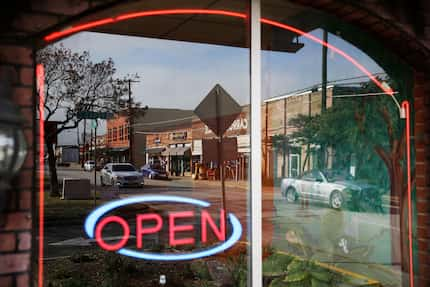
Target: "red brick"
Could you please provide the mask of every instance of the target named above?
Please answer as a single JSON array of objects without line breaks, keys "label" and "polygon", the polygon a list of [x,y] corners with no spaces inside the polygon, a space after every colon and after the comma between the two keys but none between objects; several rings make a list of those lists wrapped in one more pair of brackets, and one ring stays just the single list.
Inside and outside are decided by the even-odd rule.
[{"label": "red brick", "polygon": [[425,275],[421,276],[420,276],[418,280],[418,286],[430,286],[430,277],[428,277]]},{"label": "red brick", "polygon": [[[30,128],[28,128],[23,130],[25,139],[26,142],[28,147],[32,147],[33,145],[33,130]],[[38,125],[38,122],[37,123]]]},{"label": "red brick", "polygon": [[20,46],[5,45],[1,45],[0,48],[0,62],[18,64],[28,65],[32,65],[33,64],[32,55],[32,50],[29,48],[24,47]]},{"label": "red brick", "polygon": [[34,74],[34,70],[31,68],[26,68],[24,67],[20,69],[20,83],[26,85],[32,85],[33,83]]},{"label": "red brick", "polygon": [[430,239],[430,230],[428,230],[428,227],[421,227],[417,228],[417,237],[421,239]]},{"label": "red brick", "polygon": [[25,253],[23,254],[10,254],[0,255],[0,262],[2,262],[2,265],[0,269],[0,274],[6,274],[18,272],[23,272],[28,270],[30,262],[30,255],[29,253]]},{"label": "red brick", "polygon": [[424,110],[418,110],[420,111],[416,111],[415,116],[415,121],[421,122],[425,121],[426,113],[426,111]]},{"label": "red brick", "polygon": [[424,214],[418,214],[417,216],[418,224],[422,226],[426,225],[430,225],[430,214],[428,213]]},{"label": "red brick", "polygon": [[21,116],[22,114],[23,122],[24,122],[23,125],[25,127],[32,127],[33,125],[33,109],[30,107],[26,108],[22,108],[21,106],[20,110]]},{"label": "red brick", "polygon": [[430,251],[429,249],[430,245],[428,240],[418,240],[418,250],[421,251]]},{"label": "red brick", "polygon": [[15,20],[12,24],[14,28],[28,32],[37,32],[47,28],[54,25],[54,24],[58,23],[59,18],[57,16],[49,15],[45,15],[33,13],[21,13]]},{"label": "red brick", "polygon": [[29,232],[23,232],[18,235],[18,249],[21,250],[29,250],[31,247],[31,233]]},{"label": "red brick", "polygon": [[428,213],[430,210],[430,203],[427,201],[419,201],[416,203],[417,211],[420,213]]},{"label": "red brick", "polygon": [[[32,187],[33,179],[33,172],[30,170],[24,170],[20,172],[18,176],[19,180],[18,184],[18,188],[22,189],[26,188],[30,188]],[[27,209],[23,207],[27,205],[27,203],[23,202],[22,205],[20,201],[20,204],[20,208],[23,209]],[[27,195],[23,195],[26,197],[22,198],[21,196],[20,200],[21,201],[22,200],[26,201],[27,199]],[[32,167],[32,166],[33,165],[29,166]]]},{"label": "red brick", "polygon": [[15,234],[13,233],[5,233],[1,234],[0,232],[0,251],[3,252],[14,251],[15,249],[16,244],[15,243],[16,239],[15,238]]},{"label": "red brick", "polygon": [[0,286],[3,287],[12,287],[13,285],[13,280],[12,276],[0,276]]},{"label": "red brick", "polygon": [[74,15],[83,12],[89,8],[87,1],[75,0],[58,0],[54,1],[31,1],[32,10],[40,12],[46,12],[65,15]]},{"label": "red brick", "polygon": [[6,65],[2,65],[1,67],[0,65],[0,80],[6,81],[12,84],[17,84],[18,82],[18,77],[16,69],[14,67]]},{"label": "red brick", "polygon": [[428,180],[428,178],[426,177],[416,177],[416,185],[419,186],[425,186],[427,184]]},{"label": "red brick", "polygon": [[32,149],[27,149],[27,154],[23,163],[23,167],[33,167],[33,161],[34,159]]},{"label": "red brick", "polygon": [[17,276],[16,281],[16,286],[19,287],[28,287],[30,286],[29,281],[29,275],[27,274],[21,274]]},{"label": "red brick", "polygon": [[6,219],[6,223],[4,227],[4,230],[29,230],[31,227],[31,219],[30,212],[15,212],[7,214]]},{"label": "red brick", "polygon": [[20,106],[32,106],[33,102],[33,92],[32,88],[28,87],[15,87],[13,91],[13,95],[12,99],[14,103]]},{"label": "red brick", "polygon": [[[19,208],[22,210],[29,210],[31,207],[31,192],[29,191],[21,191],[19,194]],[[32,180],[32,177],[31,177],[28,179]],[[28,180],[27,178],[26,180]]]},{"label": "red brick", "polygon": [[426,174],[426,170],[427,170],[425,165],[423,164],[421,165],[417,164],[416,167],[416,173],[419,174],[424,174],[422,175]]}]

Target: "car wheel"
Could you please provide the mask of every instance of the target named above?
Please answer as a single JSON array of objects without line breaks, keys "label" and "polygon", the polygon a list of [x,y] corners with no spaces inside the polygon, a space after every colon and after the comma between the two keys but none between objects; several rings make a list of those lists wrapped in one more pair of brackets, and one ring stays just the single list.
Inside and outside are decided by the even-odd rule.
[{"label": "car wheel", "polygon": [[333,191],[330,196],[330,206],[334,209],[341,209],[343,205],[343,198],[342,194],[338,191]]},{"label": "car wheel", "polygon": [[289,187],[285,193],[285,195],[287,202],[293,203],[294,202],[297,200],[297,194],[296,190],[292,187]]}]

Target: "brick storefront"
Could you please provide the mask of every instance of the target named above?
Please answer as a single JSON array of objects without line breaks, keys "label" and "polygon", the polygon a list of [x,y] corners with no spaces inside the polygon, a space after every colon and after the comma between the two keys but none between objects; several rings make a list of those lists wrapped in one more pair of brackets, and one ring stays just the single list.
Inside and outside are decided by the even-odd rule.
[{"label": "brick storefront", "polygon": [[[56,25],[67,26],[68,21],[87,15],[95,14],[113,5],[124,1],[60,0],[56,1],[40,0],[27,1],[17,0],[3,5],[1,13],[0,58],[0,82],[10,84],[13,90],[12,100],[20,109],[26,121],[24,129],[28,148],[28,155],[20,174],[16,176],[12,183],[14,187],[11,191],[7,210],[0,218],[0,286],[29,286],[32,281],[30,259],[36,256],[35,240],[29,238],[37,229],[37,224],[31,220],[36,212],[36,161],[34,155],[38,153],[35,143],[37,138],[36,109],[37,104],[34,75],[34,52],[40,45],[42,36],[53,30]],[[372,0],[356,1],[328,0],[294,0],[293,2],[327,12],[363,29],[382,42],[403,61],[414,69],[415,139],[416,173],[417,221],[418,263],[419,272],[417,280],[418,286],[430,286],[430,264],[428,259],[430,252],[430,179],[429,175],[430,165],[430,125],[427,124],[430,119],[430,1],[376,1]]]}]

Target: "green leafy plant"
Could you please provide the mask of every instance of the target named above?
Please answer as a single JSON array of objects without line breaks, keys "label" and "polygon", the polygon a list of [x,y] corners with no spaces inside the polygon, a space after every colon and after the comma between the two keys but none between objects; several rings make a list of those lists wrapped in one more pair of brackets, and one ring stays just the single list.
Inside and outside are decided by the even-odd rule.
[{"label": "green leafy plant", "polygon": [[288,266],[286,275],[273,280],[269,286],[272,287],[282,287],[286,286],[291,287],[297,286],[298,287],[324,287],[337,286],[341,276],[328,269],[322,267],[318,265],[313,261],[297,259],[296,257]]},{"label": "green leafy plant", "polygon": [[232,276],[232,286],[239,287],[244,287],[248,286],[247,283],[247,273],[248,269],[247,262],[247,257],[245,253],[240,253],[235,257],[229,257],[227,265],[229,270]]},{"label": "green leafy plant", "polygon": [[285,254],[277,253],[273,253],[272,255],[267,258],[263,262],[263,276],[268,277],[278,277],[286,274],[288,266],[293,260],[293,257]]}]

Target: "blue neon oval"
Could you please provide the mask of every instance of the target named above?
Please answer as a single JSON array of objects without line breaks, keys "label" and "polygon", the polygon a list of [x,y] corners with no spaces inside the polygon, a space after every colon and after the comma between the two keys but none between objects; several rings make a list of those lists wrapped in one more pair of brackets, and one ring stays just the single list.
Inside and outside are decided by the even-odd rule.
[{"label": "blue neon oval", "polygon": [[[242,227],[237,217],[230,213],[227,216],[233,229],[231,236],[221,244],[214,247],[196,252],[187,253],[165,254],[142,252],[125,248],[117,250],[119,254],[139,259],[166,261],[173,261],[190,260],[210,256],[223,251],[231,247],[240,239],[242,232]],[[145,196],[141,196],[131,197],[111,202],[108,203],[99,207],[90,213],[90,215],[86,218],[84,226],[85,231],[90,238],[94,238],[94,233],[97,222],[103,215],[117,208],[132,204],[148,202],[166,202],[183,203],[200,206],[201,207],[209,207],[211,203],[201,200],[184,197],[165,195],[147,195]]]}]

